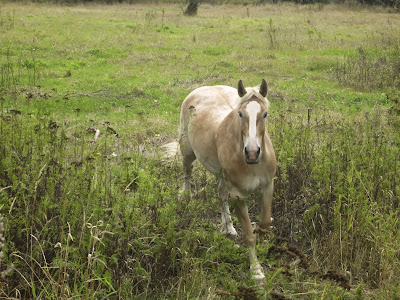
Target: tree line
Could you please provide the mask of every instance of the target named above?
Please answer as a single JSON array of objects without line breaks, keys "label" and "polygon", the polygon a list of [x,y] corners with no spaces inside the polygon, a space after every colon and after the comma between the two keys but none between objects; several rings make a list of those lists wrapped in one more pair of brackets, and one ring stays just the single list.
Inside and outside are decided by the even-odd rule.
[{"label": "tree line", "polygon": [[[193,7],[195,10],[199,4],[203,3],[207,3],[216,5],[233,3],[231,4],[254,5],[261,5],[269,3],[275,4],[281,2],[293,2],[299,4],[309,4],[322,3],[324,4],[335,3],[339,4],[344,3],[348,3],[350,2],[355,4],[357,3],[375,6],[384,6],[391,7],[398,10],[400,9],[400,0],[30,0],[33,2],[46,3],[44,2],[55,3],[69,4],[86,3],[93,3],[110,4],[125,3],[129,4],[142,3],[184,3],[188,5],[188,7]],[[17,2],[21,0],[9,0],[12,2]],[[188,15],[194,15],[189,12]]]}]

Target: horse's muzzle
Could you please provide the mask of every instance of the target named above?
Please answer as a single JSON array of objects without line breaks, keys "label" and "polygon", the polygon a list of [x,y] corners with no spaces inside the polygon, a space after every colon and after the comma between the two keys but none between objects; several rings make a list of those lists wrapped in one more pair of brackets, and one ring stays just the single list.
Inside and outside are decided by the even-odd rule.
[{"label": "horse's muzzle", "polygon": [[260,152],[261,154],[261,149],[259,146],[255,147],[249,147],[245,146],[244,148],[244,152],[245,158],[247,164],[256,164],[259,162]]}]

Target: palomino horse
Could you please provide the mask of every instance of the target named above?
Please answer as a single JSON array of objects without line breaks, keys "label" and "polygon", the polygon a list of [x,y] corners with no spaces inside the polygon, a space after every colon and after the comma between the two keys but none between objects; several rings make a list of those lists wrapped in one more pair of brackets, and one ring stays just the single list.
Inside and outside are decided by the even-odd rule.
[{"label": "palomino horse", "polygon": [[230,216],[228,200],[234,205],[236,215],[242,227],[243,233],[243,240],[248,249],[250,258],[250,270],[253,278],[261,284],[265,282],[265,277],[256,255],[256,236],[252,227],[245,198],[252,195],[259,195],[260,215],[259,231],[264,232],[268,229],[271,223],[271,208],[273,189],[273,180],[276,169],[276,158],[270,139],[265,127],[265,122],[268,112],[269,102],[266,98],[267,94],[267,83],[263,80],[260,88],[244,88],[242,81],[239,81],[237,90],[227,86],[213,86],[201,87],[191,92],[184,101],[181,108],[180,131],[179,139],[181,151],[183,155],[183,166],[185,177],[183,191],[190,192],[190,180],[193,161],[197,158],[206,169],[217,176],[219,180],[219,197],[222,201],[222,232],[234,237],[238,236]]}]

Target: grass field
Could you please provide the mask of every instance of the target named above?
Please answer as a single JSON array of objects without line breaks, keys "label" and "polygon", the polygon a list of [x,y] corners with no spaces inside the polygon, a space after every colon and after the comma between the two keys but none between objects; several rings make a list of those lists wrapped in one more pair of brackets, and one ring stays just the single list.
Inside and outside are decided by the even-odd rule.
[{"label": "grass field", "polygon": [[[167,4],[60,6],[45,4],[2,4],[0,10],[0,209],[3,220],[0,224],[0,297],[22,299],[34,298],[57,299],[77,298],[168,299],[314,299],[398,299],[400,295],[400,135],[400,15],[383,9],[354,6],[280,4],[260,6],[224,5],[220,6],[200,5],[197,17],[184,17],[180,5]],[[240,78],[248,86],[258,85],[264,77],[269,85],[271,108],[267,124],[279,160],[273,208],[274,226],[267,242],[258,244],[258,252],[267,277],[267,285],[260,289],[249,277],[248,255],[245,248],[218,233],[219,213],[215,179],[199,165],[195,166],[193,200],[179,200],[178,192],[183,182],[180,160],[163,157],[162,145],[176,140],[181,102],[190,91],[199,86],[219,84],[235,86]],[[250,203],[250,213],[256,217],[257,207]]]}]

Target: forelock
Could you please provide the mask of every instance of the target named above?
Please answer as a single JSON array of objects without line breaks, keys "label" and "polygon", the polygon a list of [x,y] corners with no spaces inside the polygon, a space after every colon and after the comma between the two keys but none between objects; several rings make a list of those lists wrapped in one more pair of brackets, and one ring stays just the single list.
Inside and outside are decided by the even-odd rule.
[{"label": "forelock", "polygon": [[259,87],[253,87],[251,88],[246,88],[247,93],[242,97],[240,99],[238,106],[239,107],[245,102],[249,100],[254,97],[255,97],[260,100],[266,105],[267,109],[269,108],[270,104],[270,103],[267,98],[262,96],[259,92]]}]

